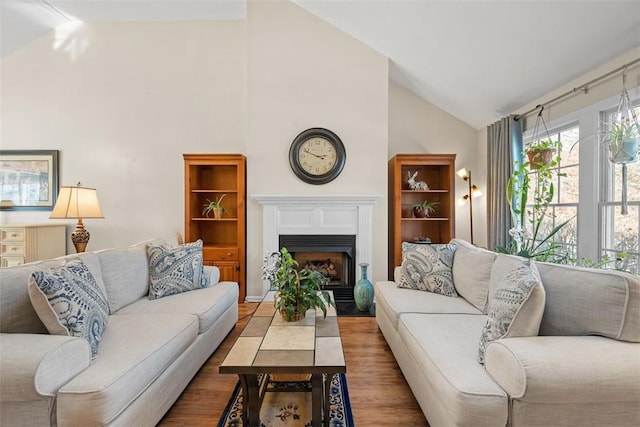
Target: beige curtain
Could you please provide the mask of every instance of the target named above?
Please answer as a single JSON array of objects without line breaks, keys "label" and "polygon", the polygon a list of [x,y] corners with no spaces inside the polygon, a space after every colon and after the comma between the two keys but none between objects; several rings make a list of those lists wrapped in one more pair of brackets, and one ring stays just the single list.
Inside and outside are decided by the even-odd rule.
[{"label": "beige curtain", "polygon": [[507,182],[513,170],[513,164],[515,160],[521,161],[522,143],[522,120],[516,120],[515,116],[508,116],[487,127],[487,214],[488,248],[493,250],[497,247],[508,247],[511,240],[509,230],[512,226],[512,220],[506,195],[506,188]]}]

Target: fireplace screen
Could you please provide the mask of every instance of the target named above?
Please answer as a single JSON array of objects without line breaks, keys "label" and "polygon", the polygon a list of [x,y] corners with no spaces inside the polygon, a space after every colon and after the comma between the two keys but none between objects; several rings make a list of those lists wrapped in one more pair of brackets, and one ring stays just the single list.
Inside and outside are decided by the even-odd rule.
[{"label": "fireplace screen", "polygon": [[325,289],[333,291],[336,300],[353,301],[353,288],[355,284],[355,235],[280,235],[279,240],[280,247],[286,247],[298,263],[300,268],[320,271],[328,280],[328,284]]},{"label": "fireplace screen", "polygon": [[345,260],[346,254],[343,252],[303,252],[297,251],[294,257],[299,264],[299,267],[318,271],[325,276],[331,285],[349,286],[348,269],[348,260]]}]

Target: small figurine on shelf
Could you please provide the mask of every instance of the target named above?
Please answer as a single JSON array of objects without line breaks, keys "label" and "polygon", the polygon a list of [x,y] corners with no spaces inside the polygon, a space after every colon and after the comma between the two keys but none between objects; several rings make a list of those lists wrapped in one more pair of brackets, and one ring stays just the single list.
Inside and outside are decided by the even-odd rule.
[{"label": "small figurine on shelf", "polygon": [[407,181],[411,190],[417,191],[421,191],[428,190],[428,185],[423,181],[416,181],[415,179],[418,174],[418,171],[415,171],[412,175],[411,171],[408,171],[408,177]]}]

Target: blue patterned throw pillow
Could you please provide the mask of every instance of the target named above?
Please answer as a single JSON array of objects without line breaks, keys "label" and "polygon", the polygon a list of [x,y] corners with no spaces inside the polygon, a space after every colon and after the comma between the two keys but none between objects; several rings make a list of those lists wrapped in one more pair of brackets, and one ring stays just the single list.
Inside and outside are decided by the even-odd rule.
[{"label": "blue patterned throw pillow", "polygon": [[174,247],[164,244],[149,244],[147,250],[150,278],[149,299],[156,299],[166,296],[207,287],[208,281],[204,273],[202,248],[203,244],[201,240]]},{"label": "blue patterned throw pillow", "polygon": [[41,271],[34,271],[31,275],[28,288],[30,297],[35,310],[47,329],[51,334],[81,337],[88,341],[91,348],[92,358],[96,357],[103,333],[108,323],[109,309],[106,295],[82,260],[78,259],[73,259],[63,266]]},{"label": "blue patterned throw pillow", "polygon": [[402,242],[402,254],[401,277],[397,287],[421,290],[452,297],[458,296],[453,283],[453,275],[452,270],[454,255],[456,244],[417,244]]},{"label": "blue patterned throw pillow", "polygon": [[502,338],[530,336],[537,336],[545,305],[545,294],[539,274],[534,264],[524,260],[521,265],[516,266],[510,270],[498,285],[493,299],[488,303],[487,320],[483,329],[479,345],[479,363],[484,364],[486,346],[491,342]]}]

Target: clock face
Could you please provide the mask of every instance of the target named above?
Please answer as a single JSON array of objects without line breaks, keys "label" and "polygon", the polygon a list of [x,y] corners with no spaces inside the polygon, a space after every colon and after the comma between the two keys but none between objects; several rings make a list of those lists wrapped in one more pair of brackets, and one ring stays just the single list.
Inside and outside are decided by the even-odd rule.
[{"label": "clock face", "polygon": [[311,184],[324,184],[333,180],[341,173],[345,163],[346,157],[346,152],[343,144],[339,137],[331,131],[323,128],[312,128],[304,131],[295,138],[291,146],[289,154],[290,164],[294,173],[302,180]]},{"label": "clock face", "polygon": [[304,170],[311,175],[319,176],[327,174],[333,167],[336,163],[337,157],[336,149],[330,141],[321,137],[313,137],[303,142],[298,151],[299,163]]}]

